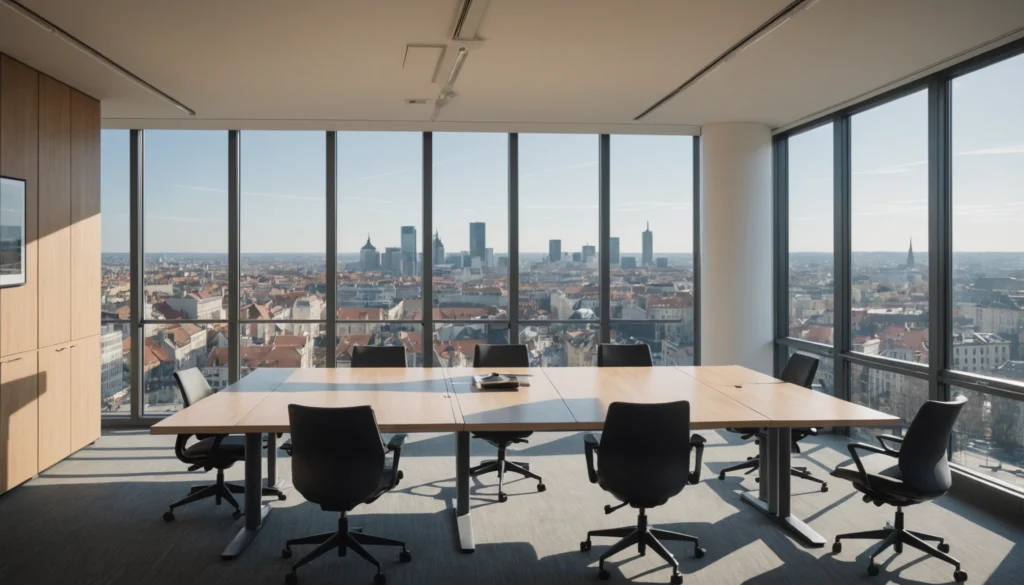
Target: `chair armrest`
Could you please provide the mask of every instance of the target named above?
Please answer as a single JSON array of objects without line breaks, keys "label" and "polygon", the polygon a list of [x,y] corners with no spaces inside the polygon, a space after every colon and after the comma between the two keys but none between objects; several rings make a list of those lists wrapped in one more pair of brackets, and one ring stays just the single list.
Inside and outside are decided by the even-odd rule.
[{"label": "chair armrest", "polygon": [[887,445],[885,441],[890,441],[902,445],[904,438],[893,435],[885,434],[882,434],[875,436],[882,448],[891,454],[898,454],[900,449],[894,449]]},{"label": "chair armrest", "polygon": [[393,453],[393,478],[391,486],[392,488],[398,485],[403,476],[399,469],[399,465],[402,447],[407,437],[407,434],[395,434],[388,442],[386,446],[386,451]]},{"label": "chair armrest", "polygon": [[848,450],[851,455],[865,485],[872,486],[863,464],[857,451],[859,449],[875,453],[893,456],[897,455],[893,451],[865,443],[852,443],[848,445]]},{"label": "chair armrest", "polygon": [[396,451],[400,451],[404,443],[407,438],[407,434],[396,434],[387,442],[386,448],[388,452]]},{"label": "chair armrest", "polygon": [[596,436],[591,433],[586,433],[584,437],[585,454],[587,467],[588,476],[591,483],[598,483],[598,478],[596,468],[594,464],[594,452],[599,449],[599,441]]},{"label": "chair armrest", "polygon": [[690,439],[690,446],[691,450],[696,450],[695,470],[689,474],[688,483],[691,485],[695,485],[699,483],[702,466],[702,460],[706,439],[702,436],[698,434],[693,434]]}]

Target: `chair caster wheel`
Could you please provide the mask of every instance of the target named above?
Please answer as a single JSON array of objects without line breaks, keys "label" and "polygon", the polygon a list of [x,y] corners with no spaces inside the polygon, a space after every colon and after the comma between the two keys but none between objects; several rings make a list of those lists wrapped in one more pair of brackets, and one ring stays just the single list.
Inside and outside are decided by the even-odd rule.
[{"label": "chair caster wheel", "polygon": [[610,573],[604,569],[600,569],[598,575],[600,580],[604,580],[606,581],[610,579]]},{"label": "chair caster wheel", "polygon": [[820,491],[824,493],[829,491],[828,485],[827,484],[823,484],[820,489]]},{"label": "chair caster wheel", "polygon": [[282,493],[279,493],[277,496],[278,501],[285,501],[287,498],[286,494]]},{"label": "chair caster wheel", "polygon": [[672,585],[682,585],[683,581],[683,577],[682,574],[673,574],[670,581]]},{"label": "chair caster wheel", "polygon": [[386,583],[386,577],[383,573],[379,573],[374,576],[374,584],[377,585],[385,585]]},{"label": "chair caster wheel", "polygon": [[718,479],[721,481],[724,481],[726,477],[725,473],[723,472],[718,475]]},{"label": "chair caster wheel", "polygon": [[537,490],[538,492],[542,492],[546,491],[546,485],[542,483],[539,483],[537,486]]},{"label": "chair caster wheel", "polygon": [[501,504],[502,503],[506,502],[508,498],[507,494],[501,493],[498,496],[498,500]]},{"label": "chair caster wheel", "polygon": [[288,573],[285,577],[286,584],[291,585],[295,585],[298,581],[297,574],[293,573]]},{"label": "chair caster wheel", "polygon": [[755,480],[756,483],[760,483],[760,477],[756,477]]},{"label": "chair caster wheel", "polygon": [[694,556],[697,558],[702,558],[704,557],[706,553],[706,549],[705,549],[701,547],[697,546],[695,547]]},{"label": "chair caster wheel", "polygon": [[880,570],[878,566],[873,564],[868,567],[867,571],[869,576],[876,576],[879,574]]},{"label": "chair caster wheel", "polygon": [[842,546],[841,542],[835,542],[832,547],[832,553],[835,554],[840,554],[842,551]]},{"label": "chair caster wheel", "polygon": [[589,540],[584,540],[586,541],[581,541],[580,546],[580,551],[583,552],[587,552],[591,550],[592,546],[592,542]]},{"label": "chair caster wheel", "polygon": [[286,548],[282,549],[281,554],[282,558],[287,559],[291,558],[293,554],[293,552],[290,548],[286,547]]},{"label": "chair caster wheel", "polygon": [[235,510],[232,514],[232,518],[236,520],[241,518],[245,515],[244,514],[241,510]]},{"label": "chair caster wheel", "polygon": [[954,580],[959,583],[967,582],[968,577],[967,573],[963,571],[959,570],[954,572]]},{"label": "chair caster wheel", "polygon": [[168,511],[163,514],[163,520],[166,522],[173,522],[175,519],[173,512]]},{"label": "chair caster wheel", "polygon": [[940,552],[945,553],[949,553],[950,551],[950,547],[948,543],[943,542],[937,545],[937,547]]},{"label": "chair caster wheel", "polygon": [[412,558],[411,553],[406,550],[402,550],[399,555],[399,561],[405,563],[411,562]]}]

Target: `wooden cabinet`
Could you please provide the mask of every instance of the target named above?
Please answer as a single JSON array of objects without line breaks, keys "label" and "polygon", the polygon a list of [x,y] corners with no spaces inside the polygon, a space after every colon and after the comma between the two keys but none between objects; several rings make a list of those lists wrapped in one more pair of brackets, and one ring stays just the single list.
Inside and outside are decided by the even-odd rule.
[{"label": "wooden cabinet", "polygon": [[71,368],[71,384],[70,388],[71,420],[70,431],[72,452],[82,448],[98,439],[101,432],[100,410],[101,406],[101,351],[100,336],[96,335],[82,340],[75,341],[70,344]]},{"label": "wooden cabinet", "polygon": [[100,151],[100,117],[99,102],[75,90],[71,90],[71,296],[71,339],[76,340],[100,334],[101,282]]},{"label": "wooden cabinet", "polygon": [[34,476],[38,470],[38,398],[37,375],[37,351],[32,351],[6,357],[0,360],[0,493],[5,492]]},{"label": "wooden cabinet", "polygon": [[67,86],[44,75],[40,76],[39,89],[39,222],[38,261],[39,347],[46,347],[71,341],[71,103],[71,91]]},{"label": "wooden cabinet", "polygon": [[38,353],[38,419],[39,423],[38,440],[38,472],[43,471],[71,454],[71,421],[72,353],[73,349],[68,343],[41,349]]}]

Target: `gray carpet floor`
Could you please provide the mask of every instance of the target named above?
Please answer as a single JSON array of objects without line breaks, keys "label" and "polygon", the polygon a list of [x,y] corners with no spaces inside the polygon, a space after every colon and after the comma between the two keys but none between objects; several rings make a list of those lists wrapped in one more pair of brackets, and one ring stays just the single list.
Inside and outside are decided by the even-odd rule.
[{"label": "gray carpet floor", "polygon": [[[285,539],[334,529],[337,519],[288,489],[288,501],[277,503],[256,543],[239,559],[225,563],[218,555],[240,526],[226,506],[216,507],[211,500],[182,508],[170,525],[160,518],[167,504],[181,497],[190,486],[213,478],[186,471],[173,455],[173,438],[149,436],[145,431],[111,431],[89,447],[0,499],[0,583],[13,585],[63,583],[282,585],[290,564],[279,556]],[[454,437],[450,435],[410,435],[401,463],[406,478],[396,491],[354,511],[353,522],[369,533],[406,540],[414,558],[411,564],[400,564],[393,550],[374,548],[391,584],[500,584],[595,583],[597,557],[614,540],[598,538],[589,554],[578,551],[587,530],[635,524],[635,514],[627,508],[606,516],[602,507],[614,500],[587,480],[580,434],[573,433],[536,434],[512,458],[529,460],[534,471],[544,476],[547,492],[537,493],[532,479],[509,483],[509,502],[497,504],[495,475],[474,483],[472,501],[477,550],[472,556],[456,552],[451,500],[454,496]],[[692,545],[669,542],[688,584],[952,583],[952,567],[910,549],[897,557],[890,552],[880,557],[883,573],[873,578],[866,576],[868,541],[848,541],[841,554],[803,548],[739,499],[739,493],[757,487],[750,475],[717,480],[717,471],[754,453],[756,448],[733,435],[705,432],[708,442],[702,480],[663,506],[648,512],[652,525],[697,535],[708,552],[702,560],[692,557]],[[909,528],[945,535],[973,583],[1018,584],[1024,581],[1024,531],[951,496],[906,510]],[[821,493],[814,484],[794,478],[794,512],[823,535],[882,528],[892,517],[893,509],[863,503],[850,485],[831,477],[829,493]],[[327,555],[300,570],[301,584],[370,583],[375,570],[352,553],[344,558]],[[667,583],[671,571],[654,553],[641,557],[631,548],[611,561],[612,582]],[[847,459],[842,437],[826,436],[809,440],[798,462],[821,476]],[[474,462],[493,453],[485,443],[473,441]],[[279,458],[282,479],[288,483],[289,459]],[[243,469],[238,465],[228,471],[229,479],[240,480]],[[297,556],[310,548],[296,548]]]}]

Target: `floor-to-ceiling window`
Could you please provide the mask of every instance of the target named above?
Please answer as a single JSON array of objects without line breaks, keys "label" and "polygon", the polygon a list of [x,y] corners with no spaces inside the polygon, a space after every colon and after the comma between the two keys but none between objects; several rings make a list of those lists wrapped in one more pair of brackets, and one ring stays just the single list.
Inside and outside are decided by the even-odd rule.
[{"label": "floor-to-ceiling window", "polygon": [[104,416],[130,415],[130,287],[131,283],[130,260],[130,166],[128,130],[103,130],[101,134],[101,207],[102,211],[101,312],[102,331],[101,340],[101,410]]}]

